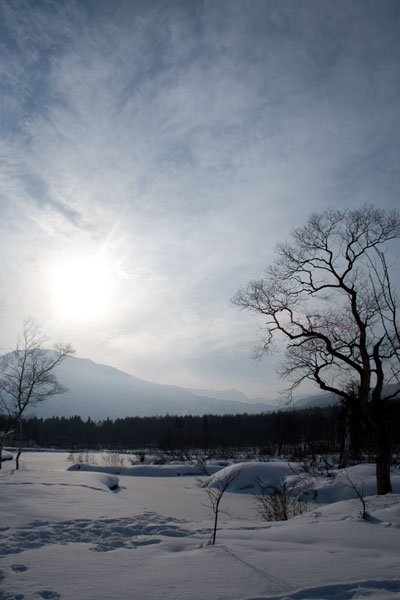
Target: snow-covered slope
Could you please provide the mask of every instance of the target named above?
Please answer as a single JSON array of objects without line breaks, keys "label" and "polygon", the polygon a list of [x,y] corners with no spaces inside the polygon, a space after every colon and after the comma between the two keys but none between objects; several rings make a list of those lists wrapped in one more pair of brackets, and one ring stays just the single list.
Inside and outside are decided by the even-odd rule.
[{"label": "snow-covered slope", "polygon": [[182,415],[187,414],[202,414],[258,413],[271,410],[270,406],[259,403],[221,399],[197,395],[181,387],[158,384],[143,380],[109,366],[98,364],[88,359],[69,357],[58,367],[57,378],[69,391],[67,393],[56,396],[31,410],[30,414],[44,417],[53,416],[68,416],[79,415],[83,418],[90,417],[94,420],[130,416],[146,416],[172,414]]}]

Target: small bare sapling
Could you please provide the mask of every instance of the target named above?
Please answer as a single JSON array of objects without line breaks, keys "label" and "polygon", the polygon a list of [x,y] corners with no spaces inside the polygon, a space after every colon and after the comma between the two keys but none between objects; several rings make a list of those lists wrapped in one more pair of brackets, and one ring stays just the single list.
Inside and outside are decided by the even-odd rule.
[{"label": "small bare sapling", "polygon": [[360,512],[361,519],[366,520],[370,517],[367,511],[367,501],[364,494],[364,482],[359,483],[355,483],[351,478],[347,470],[346,470],[343,475],[347,482],[347,486],[351,488],[355,493],[358,499],[360,500],[362,508]]},{"label": "small bare sapling", "polygon": [[217,527],[221,501],[225,492],[226,492],[233,482],[241,474],[241,469],[233,469],[222,477],[218,477],[213,482],[213,487],[209,484],[205,486],[203,482],[199,483],[205,490],[208,496],[211,507],[213,512],[214,518],[213,531],[211,537],[211,543],[214,545],[216,541]]}]

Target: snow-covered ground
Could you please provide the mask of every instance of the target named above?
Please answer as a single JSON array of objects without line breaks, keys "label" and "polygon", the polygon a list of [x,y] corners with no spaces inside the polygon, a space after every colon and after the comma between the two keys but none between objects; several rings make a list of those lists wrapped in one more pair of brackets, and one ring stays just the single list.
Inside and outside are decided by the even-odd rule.
[{"label": "snow-covered ground", "polygon": [[[72,468],[66,453],[28,453],[23,453],[20,471],[16,472],[12,461],[6,461],[0,474],[0,539],[2,562],[0,576],[0,600],[64,599],[69,600],[299,600],[400,599],[400,471],[393,471],[394,494],[376,497],[373,465],[361,465],[348,469],[348,475],[334,471],[332,476],[304,477],[298,484],[309,490],[308,511],[288,521],[270,523],[260,519],[254,499],[258,480],[276,484],[284,478],[294,481],[293,469],[286,462],[250,463],[231,466],[213,473],[208,480],[200,467],[175,464],[162,466],[104,467],[99,459],[97,467],[82,465]],[[207,493],[199,484],[215,486],[236,471],[237,475],[222,500],[220,517],[216,545],[209,544],[213,520]],[[350,481],[359,487],[363,484],[369,520],[360,519],[361,504]]]}]

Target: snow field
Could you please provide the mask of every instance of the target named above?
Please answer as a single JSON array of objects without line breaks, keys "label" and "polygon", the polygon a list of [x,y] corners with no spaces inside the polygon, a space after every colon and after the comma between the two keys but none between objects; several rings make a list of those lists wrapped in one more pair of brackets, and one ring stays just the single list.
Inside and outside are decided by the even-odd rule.
[{"label": "snow field", "polygon": [[[2,560],[0,590],[0,600],[36,600],[40,598],[74,600],[151,600],[340,600],[345,599],[400,600],[400,474],[393,472],[394,494],[382,497],[372,495],[367,498],[368,521],[361,520],[359,500],[343,474],[334,473],[334,477],[315,476],[312,489],[317,491],[317,500],[310,500],[307,512],[286,522],[268,523],[259,519],[253,497],[255,478],[274,483],[283,477],[294,477],[292,467],[283,461],[233,465],[202,479],[203,485],[213,485],[233,471],[240,472],[222,499],[220,519],[216,546],[210,545],[212,515],[205,490],[198,486],[199,475],[184,475],[185,465],[166,465],[163,476],[149,464],[127,468],[80,466],[79,470],[68,470],[67,453],[24,453],[20,472],[15,472],[11,460],[4,464],[1,472],[0,543]],[[352,481],[374,493],[374,466],[360,465],[347,470]]]}]

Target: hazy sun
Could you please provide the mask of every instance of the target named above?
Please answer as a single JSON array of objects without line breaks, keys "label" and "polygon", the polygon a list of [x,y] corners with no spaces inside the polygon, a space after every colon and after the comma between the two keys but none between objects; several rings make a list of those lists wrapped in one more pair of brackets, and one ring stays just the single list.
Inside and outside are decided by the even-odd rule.
[{"label": "hazy sun", "polygon": [[112,281],[105,263],[98,256],[89,258],[75,258],[58,264],[54,270],[52,276],[53,299],[57,313],[64,317],[79,319],[95,319],[105,314],[108,310],[111,296]]}]

